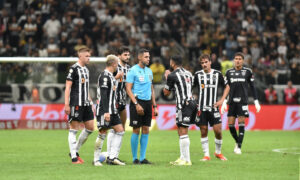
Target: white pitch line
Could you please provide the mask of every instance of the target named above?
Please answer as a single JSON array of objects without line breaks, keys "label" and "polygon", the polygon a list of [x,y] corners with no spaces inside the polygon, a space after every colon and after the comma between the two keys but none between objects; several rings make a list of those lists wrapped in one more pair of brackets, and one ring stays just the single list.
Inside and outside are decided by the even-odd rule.
[{"label": "white pitch line", "polygon": [[[297,154],[295,155],[300,154],[300,148],[298,147],[292,147],[290,148],[286,148],[274,149],[271,151],[281,153],[293,154]],[[293,151],[297,151],[295,152],[288,152],[292,150]]]}]

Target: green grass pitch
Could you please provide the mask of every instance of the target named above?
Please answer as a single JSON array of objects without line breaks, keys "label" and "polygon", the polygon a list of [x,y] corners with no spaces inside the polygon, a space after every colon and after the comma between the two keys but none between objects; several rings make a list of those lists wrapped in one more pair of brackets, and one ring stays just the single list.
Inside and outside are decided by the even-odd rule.
[{"label": "green grass pitch", "polygon": [[[67,138],[68,134],[68,130],[0,130],[0,179],[27,179],[62,179],[66,180],[71,179],[114,179],[118,180],[122,179],[147,179],[151,180],[162,179],[184,179],[188,180],[193,179],[256,179],[282,179],[286,180],[291,179],[299,179],[300,145],[300,131],[246,131],[241,155],[236,155],[233,153],[234,143],[229,131],[223,131],[223,147],[222,151],[229,161],[223,162],[213,157],[214,147],[214,139],[213,132],[209,131],[210,152],[212,159],[208,162],[200,162],[199,160],[203,155],[201,147],[199,131],[190,131],[189,134],[191,142],[190,151],[193,165],[188,167],[176,167],[169,164],[170,161],[176,160],[179,156],[178,136],[176,131],[154,131],[150,132],[147,154],[147,159],[155,163],[152,165],[132,165],[131,161],[130,138],[132,132],[126,132],[119,158],[127,162],[127,166],[110,166],[96,167],[92,166],[94,144],[97,134],[95,131],[80,150],[80,155],[86,162],[81,165],[72,165],[68,155],[68,143]],[[272,149],[280,149],[279,152],[273,152]]]}]

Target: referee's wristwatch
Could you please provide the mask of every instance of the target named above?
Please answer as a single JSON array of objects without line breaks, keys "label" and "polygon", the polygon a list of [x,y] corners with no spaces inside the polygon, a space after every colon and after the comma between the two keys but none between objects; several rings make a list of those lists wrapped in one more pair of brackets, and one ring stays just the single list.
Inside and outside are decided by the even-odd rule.
[{"label": "referee's wristwatch", "polygon": [[137,105],[138,104],[137,100],[135,103],[134,101],[134,105]]}]

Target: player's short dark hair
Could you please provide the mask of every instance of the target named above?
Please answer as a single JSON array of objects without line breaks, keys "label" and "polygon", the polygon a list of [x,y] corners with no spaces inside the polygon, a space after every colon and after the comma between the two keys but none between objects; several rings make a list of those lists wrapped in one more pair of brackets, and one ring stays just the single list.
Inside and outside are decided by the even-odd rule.
[{"label": "player's short dark hair", "polygon": [[241,58],[244,59],[244,56],[242,52],[238,52],[234,54],[234,58],[237,56],[243,57]]},{"label": "player's short dark hair", "polygon": [[199,58],[199,62],[200,61],[203,59],[209,59],[207,60],[211,61],[211,59],[210,55],[206,54],[202,54]]},{"label": "player's short dark hair", "polygon": [[141,48],[143,49],[139,49],[138,52],[138,56],[151,51],[147,50],[149,49]]},{"label": "player's short dark hair", "polygon": [[172,60],[175,64],[180,66],[181,64],[182,66],[182,57],[178,55],[174,55],[176,56],[171,56],[170,60]]},{"label": "player's short dark hair", "polygon": [[117,55],[120,55],[124,53],[125,52],[130,52],[130,50],[127,46],[124,46],[120,47],[117,51]]}]

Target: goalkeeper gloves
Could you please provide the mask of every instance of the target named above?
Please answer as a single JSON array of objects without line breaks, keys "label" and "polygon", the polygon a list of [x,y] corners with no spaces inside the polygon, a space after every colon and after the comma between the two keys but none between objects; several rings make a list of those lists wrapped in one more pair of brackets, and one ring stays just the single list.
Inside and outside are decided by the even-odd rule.
[{"label": "goalkeeper gloves", "polygon": [[261,107],[258,101],[259,100],[254,100],[254,102],[257,113],[260,111]]},{"label": "goalkeeper gloves", "polygon": [[227,109],[227,100],[225,99],[222,104],[221,109],[221,114],[224,114]]}]

